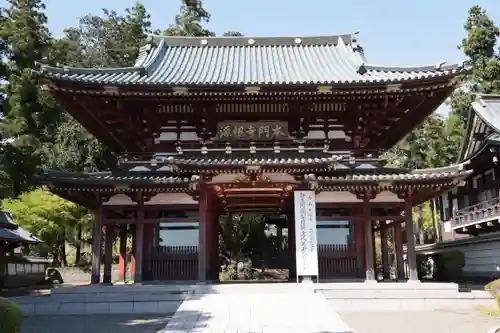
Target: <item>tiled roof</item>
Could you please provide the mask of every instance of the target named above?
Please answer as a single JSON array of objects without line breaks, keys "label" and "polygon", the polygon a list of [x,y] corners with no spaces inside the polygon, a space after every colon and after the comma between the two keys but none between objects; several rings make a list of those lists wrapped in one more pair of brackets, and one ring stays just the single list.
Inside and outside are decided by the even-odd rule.
[{"label": "tiled roof", "polygon": [[[485,147],[487,143],[493,144],[497,144],[500,140],[500,95],[486,95],[482,94],[477,96],[475,101],[471,103],[467,125],[467,130],[459,157],[459,160],[462,161],[473,158],[477,154]],[[478,134],[484,134],[484,137],[478,136]]]},{"label": "tiled roof", "polygon": [[378,66],[367,64],[362,49],[356,42],[356,35],[347,35],[296,38],[292,37],[269,37],[265,38],[237,37],[153,37],[150,44],[142,48],[134,66],[127,68],[89,69],[64,67],[60,68],[42,65],[40,71],[42,76],[59,80],[79,81],[89,83],[121,85],[192,86],[202,86],[290,84],[302,85],[313,84],[321,85],[391,83],[445,76],[452,76],[463,71],[463,67],[458,65],[445,66],[441,65],[402,67]]},{"label": "tiled roof", "polygon": [[131,185],[140,184],[138,185],[148,184],[168,185],[189,184],[197,179],[182,177],[165,176],[152,174],[148,175],[144,174],[114,175],[110,172],[84,173],[63,172],[51,170],[44,170],[38,177],[42,183],[50,183],[54,181],[58,183],[80,183],[112,186],[117,184],[124,183]]},{"label": "tiled roof", "polygon": [[332,172],[332,176],[322,176],[308,175],[306,180],[316,180],[320,183],[334,183],[357,182],[385,182],[389,181],[402,182],[409,182],[427,180],[448,181],[446,180],[462,179],[470,175],[473,171],[464,169],[466,164],[460,164],[442,168],[416,170],[409,172],[394,173],[393,171],[385,173],[383,168],[369,172],[370,171],[359,171],[350,173],[342,172]]},{"label": "tiled roof", "polygon": [[42,241],[26,230],[20,227],[16,230],[8,229],[4,228],[0,228],[0,240],[3,241],[8,241],[26,243],[38,243]]},{"label": "tiled roof", "polygon": [[13,223],[10,213],[4,211],[0,211],[0,241],[8,241],[26,243],[39,243],[41,239],[39,239],[28,231],[21,227]]},{"label": "tiled roof", "polygon": [[276,166],[303,166],[334,163],[340,160],[341,156],[334,155],[321,152],[298,154],[295,150],[294,152],[266,153],[261,153],[251,154],[247,152],[243,153],[235,152],[231,154],[222,153],[198,154],[191,156],[186,156],[170,157],[166,158],[166,163],[181,166],[197,166],[201,167],[208,166],[220,166],[222,167],[229,166],[233,167],[254,165],[275,167]]}]

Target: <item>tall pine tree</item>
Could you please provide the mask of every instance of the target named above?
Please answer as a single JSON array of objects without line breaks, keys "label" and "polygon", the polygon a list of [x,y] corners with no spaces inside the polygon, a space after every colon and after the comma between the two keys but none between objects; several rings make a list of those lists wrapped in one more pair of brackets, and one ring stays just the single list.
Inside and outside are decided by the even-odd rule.
[{"label": "tall pine tree", "polygon": [[4,117],[1,123],[1,129],[2,137],[13,140],[11,144],[4,146],[4,154],[3,158],[4,170],[12,180],[13,191],[16,195],[32,185],[32,177],[36,168],[42,160],[43,142],[51,139],[50,134],[45,124],[55,124],[59,116],[58,111],[52,108],[47,109],[45,104],[46,99],[38,88],[37,79],[33,72],[36,62],[41,62],[47,53],[49,42],[49,35],[46,25],[47,19],[44,13],[45,7],[41,0],[8,0],[3,19],[0,34],[2,41],[10,47],[7,54],[9,75],[6,90],[6,100],[4,106]]}]

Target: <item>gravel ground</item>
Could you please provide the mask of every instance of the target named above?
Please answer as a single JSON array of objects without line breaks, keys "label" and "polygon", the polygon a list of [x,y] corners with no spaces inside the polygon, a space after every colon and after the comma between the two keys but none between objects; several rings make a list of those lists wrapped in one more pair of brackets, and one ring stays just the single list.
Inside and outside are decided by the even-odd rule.
[{"label": "gravel ground", "polygon": [[27,317],[23,323],[22,333],[155,333],[165,327],[168,318],[164,315],[78,315],[76,316],[45,316]]},{"label": "gravel ground", "polygon": [[490,317],[483,315],[475,310],[466,311],[446,310],[438,311],[409,311],[387,312],[354,312],[346,313],[340,312],[341,316],[348,325],[360,333],[399,333],[403,332],[408,333],[446,333],[450,332],[457,333],[487,333],[489,329],[495,326],[500,326],[500,317]]}]

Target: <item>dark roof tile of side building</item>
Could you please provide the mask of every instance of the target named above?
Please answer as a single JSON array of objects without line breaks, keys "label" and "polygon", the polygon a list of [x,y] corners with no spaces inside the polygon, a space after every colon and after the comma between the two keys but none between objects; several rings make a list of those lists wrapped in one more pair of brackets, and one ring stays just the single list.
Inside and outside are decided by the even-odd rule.
[{"label": "dark roof tile of side building", "polygon": [[489,144],[500,144],[500,95],[486,94],[477,94],[475,101],[471,102],[471,107],[469,113],[466,130],[467,132],[464,139],[459,157],[459,161],[469,160],[481,152],[484,147]]},{"label": "dark roof tile of side building", "polygon": [[12,216],[9,212],[5,211],[0,211],[0,241],[3,241],[17,243],[32,243],[34,244],[42,241],[25,229],[19,226],[13,222]]},{"label": "dark roof tile of side building", "polygon": [[256,85],[306,85],[310,84],[325,85],[393,83],[406,81],[458,75],[466,69],[461,65],[453,65],[447,66],[442,63],[436,65],[407,67],[376,66],[367,63],[362,49],[357,43],[355,34],[309,37],[176,37],[152,36],[149,44],[141,48],[134,67],[126,68],[90,69],[81,68],[41,66],[39,72],[42,76],[50,79],[112,85],[134,85],[194,87]]}]

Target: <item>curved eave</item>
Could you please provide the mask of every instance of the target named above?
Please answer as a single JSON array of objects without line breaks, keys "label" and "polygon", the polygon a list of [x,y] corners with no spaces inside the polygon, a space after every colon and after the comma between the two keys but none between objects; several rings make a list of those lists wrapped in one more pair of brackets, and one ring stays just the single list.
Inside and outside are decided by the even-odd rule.
[{"label": "curved eave", "polygon": [[[463,76],[467,74],[468,70],[457,65],[454,69],[446,70],[438,70],[427,72],[413,72],[407,68],[397,71],[386,72],[380,71],[371,71],[367,72],[381,77],[377,79],[354,80],[308,81],[268,81],[264,82],[258,81],[221,83],[205,82],[196,83],[182,82],[169,83],[155,82],[140,83],[132,81],[119,81],[102,77],[108,77],[107,73],[98,70],[91,75],[95,78],[89,78],[84,74],[73,74],[69,76],[64,76],[58,73],[38,72],[39,78],[50,81],[56,87],[62,87],[78,89],[89,88],[100,88],[116,94],[122,90],[126,91],[134,89],[160,90],[177,92],[180,88],[188,92],[204,91],[209,92],[225,91],[230,92],[245,92],[250,87],[256,86],[262,91],[288,90],[288,89],[308,91],[324,87],[330,89],[336,89],[355,88],[364,89],[372,87],[380,88],[389,85],[412,85],[441,80],[451,80],[457,77],[456,84],[460,82]],[[132,75],[122,71],[117,71],[113,76],[118,77]]]},{"label": "curved eave", "polygon": [[83,174],[78,173],[64,172],[49,170],[45,170],[36,177],[39,183],[53,188],[68,189],[75,189],[75,191],[86,191],[98,188],[104,190],[122,192],[132,192],[141,188],[188,188],[192,183],[196,182],[197,178],[189,177],[183,177],[152,175],[152,176],[130,174],[126,176],[116,176],[109,172],[103,172]]}]

